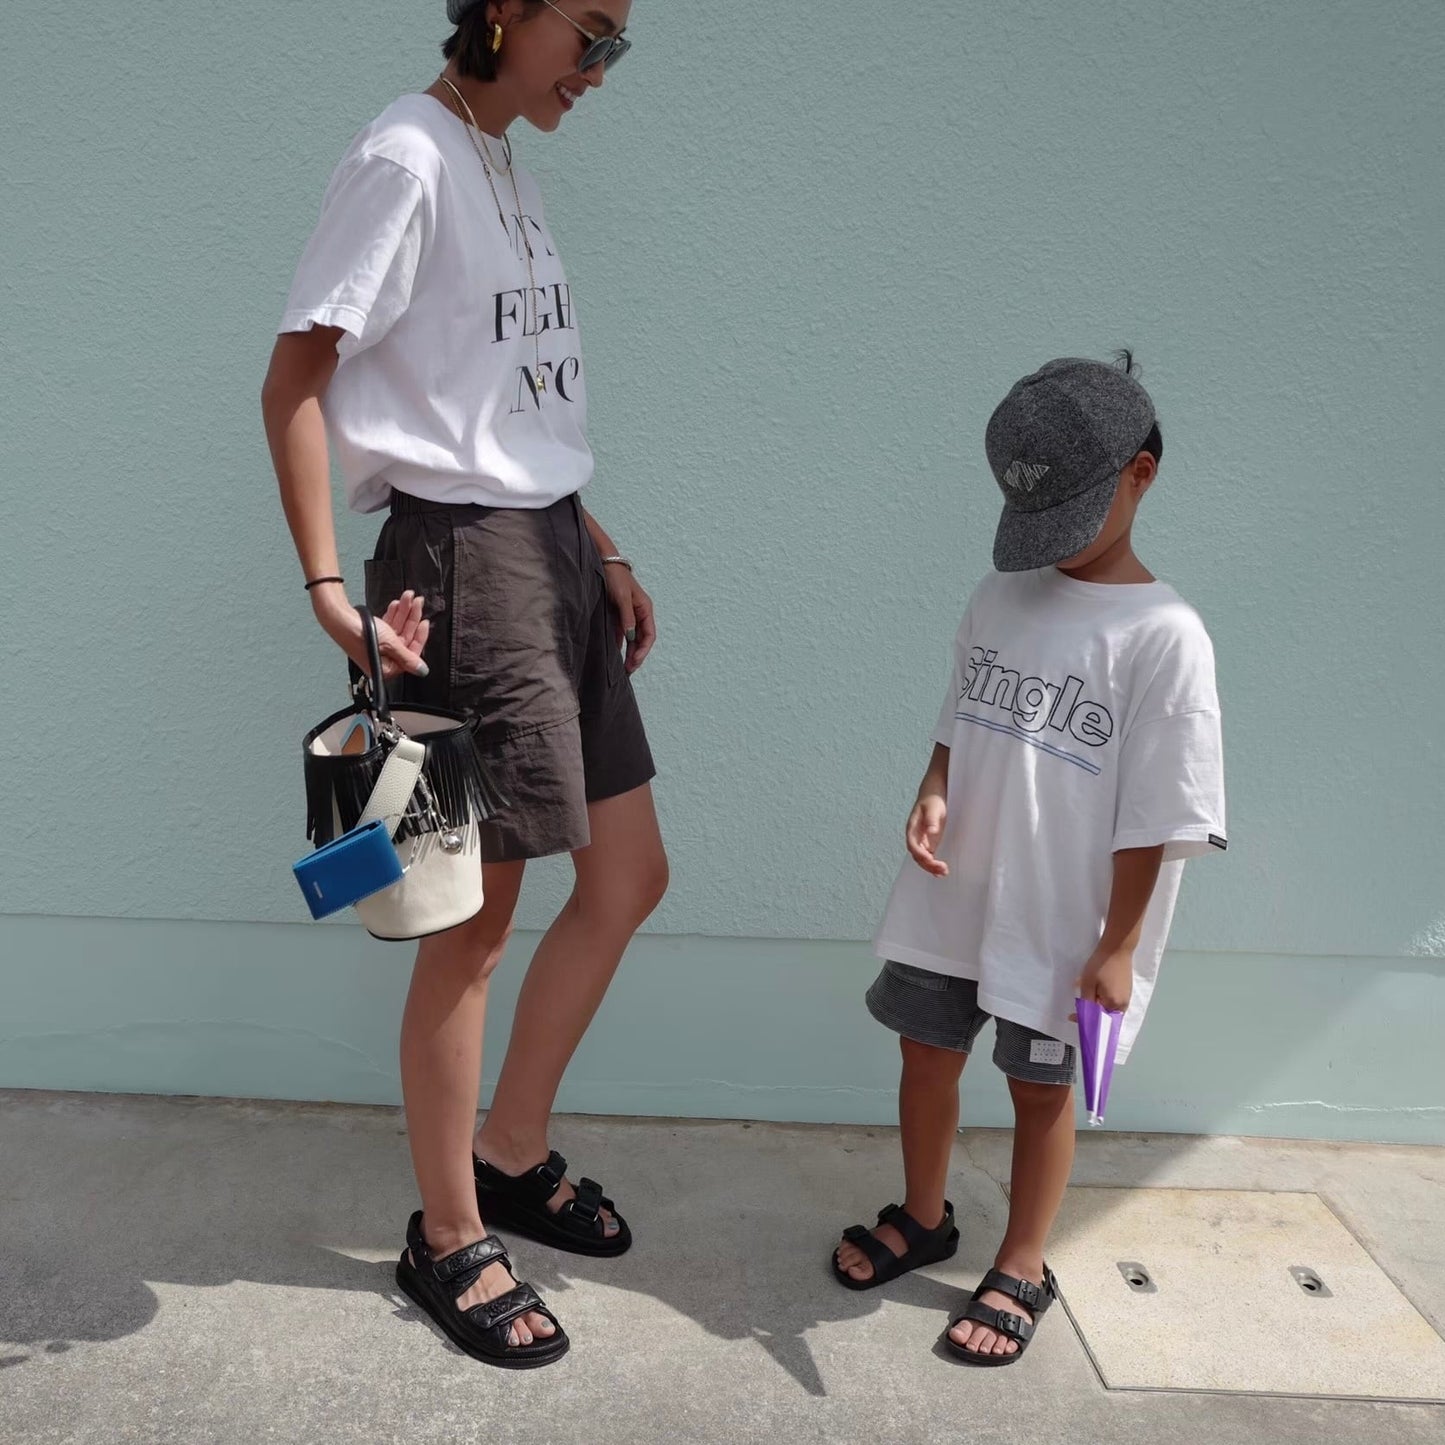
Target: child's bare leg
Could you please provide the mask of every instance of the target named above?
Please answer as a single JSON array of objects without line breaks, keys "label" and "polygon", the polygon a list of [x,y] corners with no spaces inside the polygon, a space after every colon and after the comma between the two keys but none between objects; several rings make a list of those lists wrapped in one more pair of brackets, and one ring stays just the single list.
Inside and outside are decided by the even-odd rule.
[{"label": "child's bare leg", "polygon": [[[958,1082],[967,1059],[966,1054],[900,1038],[903,1061],[899,1108],[906,1191],[903,1209],[925,1229],[935,1229],[943,1219],[948,1170],[959,1118]],[[839,1266],[855,1280],[864,1281],[873,1275],[873,1265],[854,1243],[844,1240],[837,1252]],[[900,1258],[907,1250],[906,1242],[892,1225],[879,1225],[874,1236]]]},{"label": "child's bare leg", "polygon": [[[1012,1162],[1009,1218],[1005,1238],[996,1256],[995,1269],[1036,1284],[1042,1282],[1045,1246],[1068,1183],[1074,1156],[1075,1132],[1072,1088],[1066,1085],[1030,1083],[1010,1078],[1009,1085],[1015,1109],[1015,1131]],[[951,1339],[976,1352],[1000,1355],[1016,1353],[1019,1345],[981,1324],[963,1320],[950,1331]],[[983,1295],[980,1302],[1031,1320],[1031,1312],[1010,1297],[991,1291]]]}]

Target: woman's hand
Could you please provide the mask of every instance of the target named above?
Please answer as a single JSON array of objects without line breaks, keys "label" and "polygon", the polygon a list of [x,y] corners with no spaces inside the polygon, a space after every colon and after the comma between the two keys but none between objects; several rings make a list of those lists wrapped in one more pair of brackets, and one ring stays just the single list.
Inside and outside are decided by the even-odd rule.
[{"label": "woman's hand", "polygon": [[619,623],[618,635],[615,640],[619,648],[626,640],[627,650],[625,665],[628,673],[633,673],[641,667],[657,638],[653,600],[637,581],[630,568],[621,563],[608,563],[603,568],[608,595],[618,613]]},{"label": "woman's hand", "polygon": [[[430,622],[423,617],[424,598],[408,590],[390,603],[384,615],[375,619],[385,679],[392,679],[403,674],[427,677],[429,670],[422,656],[430,631]],[[323,629],[364,672],[370,672],[370,663],[360,617],[339,585],[328,585],[313,592],[313,609]]]}]

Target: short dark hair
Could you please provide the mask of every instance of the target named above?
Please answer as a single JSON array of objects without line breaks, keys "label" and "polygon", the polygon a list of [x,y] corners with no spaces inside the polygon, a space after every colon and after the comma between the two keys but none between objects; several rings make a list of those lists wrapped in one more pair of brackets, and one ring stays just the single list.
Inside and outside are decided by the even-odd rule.
[{"label": "short dark hair", "polygon": [[[479,0],[463,16],[455,31],[442,45],[443,57],[449,61],[456,60],[458,71],[463,76],[485,81],[495,80],[497,73],[497,57],[492,45],[494,22],[489,16],[490,5]],[[526,0],[526,9],[535,10],[542,0]]]},{"label": "short dark hair", "polygon": [[[1153,456],[1157,466],[1162,460],[1163,446],[1162,434],[1157,420],[1138,451],[1148,453]],[[1116,364],[1129,376],[1136,377],[1141,374],[1141,369],[1138,365],[1131,349],[1122,348],[1115,355]]]}]

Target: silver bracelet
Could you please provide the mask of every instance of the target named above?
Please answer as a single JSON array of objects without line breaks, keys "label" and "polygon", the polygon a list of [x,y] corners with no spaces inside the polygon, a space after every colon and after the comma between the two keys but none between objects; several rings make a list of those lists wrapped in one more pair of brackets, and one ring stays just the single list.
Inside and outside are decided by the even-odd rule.
[{"label": "silver bracelet", "polygon": [[633,564],[627,557],[620,555],[609,555],[601,559],[603,565],[621,565],[627,568],[630,573],[635,571]]}]

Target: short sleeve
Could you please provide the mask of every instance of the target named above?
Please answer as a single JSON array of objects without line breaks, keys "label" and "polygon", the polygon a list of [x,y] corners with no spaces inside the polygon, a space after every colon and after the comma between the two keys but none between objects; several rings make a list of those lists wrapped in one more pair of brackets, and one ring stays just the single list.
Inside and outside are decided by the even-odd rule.
[{"label": "short sleeve", "polygon": [[1220,712],[1200,710],[1168,716],[1136,726],[1124,742],[1120,765],[1120,782],[1113,850],[1165,845],[1165,861],[1198,856],[1227,848]]},{"label": "short sleeve", "polygon": [[364,153],[347,158],[335,173],[324,197],[320,219],[301,257],[278,331],[304,331],[316,326],[335,326],[349,333],[337,348],[344,357],[378,342],[407,309],[422,247],[424,189],[420,180],[402,165],[386,157]]},{"label": "short sleeve", "polygon": [[1150,683],[1132,725],[1122,741],[1113,850],[1164,845],[1166,862],[1206,854],[1227,848],[1221,718],[1215,683],[1213,649],[1201,625],[1190,629],[1165,656]]}]

